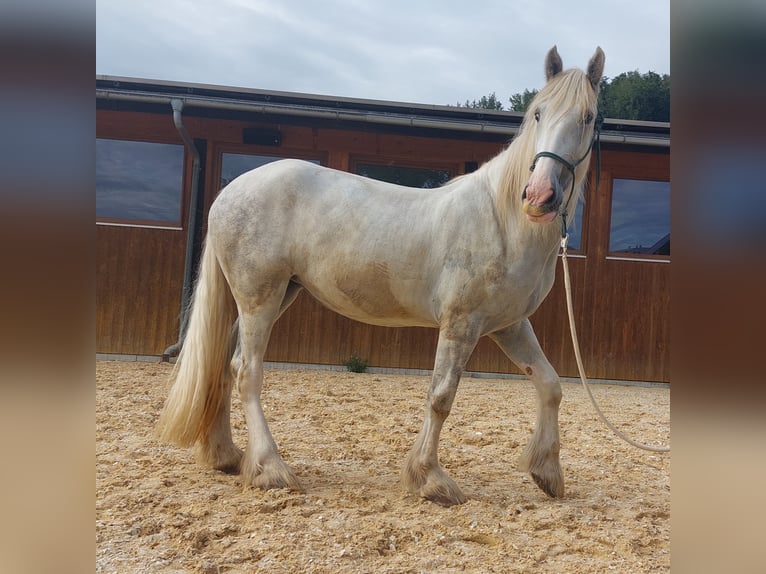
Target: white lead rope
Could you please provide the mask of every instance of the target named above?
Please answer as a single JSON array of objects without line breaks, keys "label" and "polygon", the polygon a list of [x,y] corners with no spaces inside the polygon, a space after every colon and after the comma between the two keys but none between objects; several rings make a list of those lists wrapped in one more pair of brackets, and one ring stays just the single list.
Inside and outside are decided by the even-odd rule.
[{"label": "white lead rope", "polygon": [[567,258],[567,252],[568,234],[564,234],[561,241],[562,257],[567,307],[571,335],[578,368],[582,383],[597,413],[606,426],[622,439],[628,443],[638,448],[649,451],[656,452],[670,452],[670,446],[657,446],[647,445],[636,441],[628,437],[623,433],[612,425],[602,412],[595,400],[589,387],[585,373],[581,356],[575,325],[571,291],[571,283],[569,273]]}]

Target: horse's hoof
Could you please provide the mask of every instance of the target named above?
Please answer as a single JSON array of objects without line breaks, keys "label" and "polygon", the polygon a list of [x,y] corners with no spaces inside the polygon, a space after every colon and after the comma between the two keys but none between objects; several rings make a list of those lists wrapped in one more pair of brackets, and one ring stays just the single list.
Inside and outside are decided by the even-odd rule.
[{"label": "horse's hoof", "polygon": [[287,465],[282,462],[276,463],[271,462],[265,465],[254,464],[249,464],[245,461],[242,468],[242,480],[244,485],[266,490],[283,488],[304,493],[304,489],[293,472]]},{"label": "horse's hoof", "polygon": [[444,507],[449,507],[465,503],[468,499],[459,489],[448,493],[435,493],[428,495],[422,495],[428,500]]},{"label": "horse's hoof", "polygon": [[215,470],[217,470],[230,475],[235,475],[239,474],[241,469],[241,465],[240,460],[236,460],[238,461],[233,461],[214,466]]},{"label": "horse's hoof", "polygon": [[419,488],[410,489],[411,491],[432,502],[447,507],[464,503],[468,500],[455,481],[451,479],[448,475],[439,469],[427,475],[426,479]]},{"label": "horse's hoof", "polygon": [[533,472],[532,471],[531,475],[536,485],[549,496],[553,498],[561,498],[564,494],[564,487],[562,481],[559,479],[547,479]]},{"label": "horse's hoof", "polygon": [[243,454],[242,450],[233,445],[226,447],[219,448],[209,447],[207,448],[201,444],[197,444],[197,460],[204,465],[227,474],[238,474],[240,473]]},{"label": "horse's hoof", "polygon": [[263,473],[248,483],[252,486],[263,490],[280,489],[286,489],[299,492],[304,492],[304,490],[297,478],[291,473],[289,476],[282,473],[278,475],[268,475]]}]

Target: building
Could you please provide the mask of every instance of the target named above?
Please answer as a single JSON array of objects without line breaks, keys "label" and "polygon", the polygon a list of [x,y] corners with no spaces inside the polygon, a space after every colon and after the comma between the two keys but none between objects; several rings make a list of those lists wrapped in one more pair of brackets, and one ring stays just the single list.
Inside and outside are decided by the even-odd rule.
[{"label": "building", "polygon": [[[154,356],[169,354],[178,339],[182,303],[204,234],[206,214],[218,191],[239,173],[275,159],[294,156],[334,168],[418,187],[432,187],[472,170],[498,153],[517,131],[523,117],[520,113],[333,97],[115,77],[96,76],[97,144],[96,148],[97,212],[97,353],[108,355]],[[605,119],[602,135],[599,187],[595,187],[596,153],[592,159],[591,180],[585,203],[579,206],[570,244],[570,258],[578,332],[589,378],[669,382],[670,187],[669,182],[670,124]],[[431,370],[438,336],[435,329],[374,327],[350,321],[323,308],[304,291],[274,328],[266,359],[281,362],[341,365],[354,354],[366,359],[371,366]],[[560,268],[555,287],[531,320],[544,351],[562,376],[578,376],[569,334]],[[515,373],[515,368],[491,341],[482,339],[468,365],[469,372]]]}]

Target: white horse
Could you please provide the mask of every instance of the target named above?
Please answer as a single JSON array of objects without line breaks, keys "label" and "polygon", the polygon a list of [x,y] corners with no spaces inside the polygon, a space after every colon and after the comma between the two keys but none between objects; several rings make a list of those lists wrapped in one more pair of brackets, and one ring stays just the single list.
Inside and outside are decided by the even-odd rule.
[{"label": "white horse", "polygon": [[[433,374],[427,397],[424,424],[404,464],[402,479],[405,489],[442,505],[462,504],[467,498],[439,464],[437,452],[441,428],[450,411],[464,367],[480,337],[488,335],[533,382],[539,396],[536,428],[519,462],[546,494],[562,497],[564,485],[559,459],[558,411],[562,395],[558,375],[544,355],[528,319],[552,288],[561,234],[560,215],[568,225],[585,181],[594,134],[598,88],[604,65],[604,52],[598,47],[586,70],[564,69],[555,45],[545,58],[546,84],[531,103],[518,135],[506,149],[475,172],[428,191],[389,184],[295,160],[280,160],[239,176],[222,191],[210,209],[208,232],[185,339],[174,373],[175,379],[157,427],[160,439],[184,446],[197,445],[200,462],[228,472],[241,471],[243,483],[266,489],[285,487],[301,489],[297,478],[280,456],[262,411],[263,358],[274,323],[303,288],[330,309],[352,319],[376,325],[437,327],[439,334]],[[232,441],[230,422],[231,391],[235,380],[240,393],[248,429],[248,442],[244,454]]]}]

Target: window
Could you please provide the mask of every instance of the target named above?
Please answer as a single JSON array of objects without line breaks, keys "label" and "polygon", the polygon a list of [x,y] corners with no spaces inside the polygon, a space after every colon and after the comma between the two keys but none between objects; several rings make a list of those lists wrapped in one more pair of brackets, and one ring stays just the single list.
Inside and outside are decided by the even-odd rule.
[{"label": "window", "polygon": [[569,238],[567,243],[568,249],[574,250],[578,250],[582,249],[583,218],[584,202],[582,196],[577,203],[575,210],[575,215],[573,220],[568,229],[568,234]]},{"label": "window", "polygon": [[609,252],[616,253],[657,255],[670,255],[670,183],[666,181],[650,181],[627,179],[614,179],[612,187],[612,205],[610,231]]},{"label": "window", "polygon": [[[283,157],[255,155],[240,153],[227,153],[222,153],[220,184],[220,190],[240,175],[246,172],[261,166],[281,159],[286,159]],[[307,160],[316,164],[320,164],[319,160]]]},{"label": "window", "polygon": [[96,217],[102,220],[125,220],[141,223],[166,224],[180,226],[181,215],[184,150],[183,145],[120,140],[101,139],[96,138]]},{"label": "window", "polygon": [[447,170],[410,167],[383,164],[357,163],[355,169],[357,174],[374,179],[388,182],[410,187],[430,189],[438,187],[444,184],[451,179],[451,173]]}]

